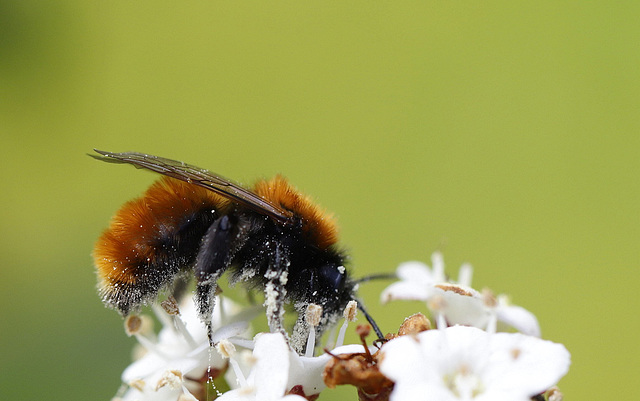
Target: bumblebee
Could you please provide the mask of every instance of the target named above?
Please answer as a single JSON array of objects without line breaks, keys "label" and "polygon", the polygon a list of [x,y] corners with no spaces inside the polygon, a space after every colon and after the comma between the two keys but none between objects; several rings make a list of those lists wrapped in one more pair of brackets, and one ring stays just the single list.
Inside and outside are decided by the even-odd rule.
[{"label": "bumblebee", "polygon": [[[207,326],[211,341],[211,319],[218,282],[223,273],[228,272],[230,283],[243,282],[250,288],[264,290],[268,324],[271,331],[286,334],[283,322],[286,304],[292,303],[298,315],[291,340],[292,347],[302,353],[309,328],[304,319],[304,312],[309,304],[321,305],[323,309],[320,324],[315,328],[317,336],[336,322],[349,301],[356,299],[355,291],[357,280],[353,280],[344,266],[348,255],[337,246],[337,228],[334,218],[298,191],[282,176],[257,181],[250,190],[210,171],[178,161],[135,152],[115,153],[95,150],[98,154],[91,157],[108,162],[134,165],[164,175],[140,197],[125,203],[112,219],[109,227],[96,242],[93,255],[99,281],[98,286],[103,302],[125,316],[154,301],[162,290],[173,290],[184,278],[196,277],[195,298],[200,318]],[[360,308],[382,338],[380,331],[359,302]]]}]

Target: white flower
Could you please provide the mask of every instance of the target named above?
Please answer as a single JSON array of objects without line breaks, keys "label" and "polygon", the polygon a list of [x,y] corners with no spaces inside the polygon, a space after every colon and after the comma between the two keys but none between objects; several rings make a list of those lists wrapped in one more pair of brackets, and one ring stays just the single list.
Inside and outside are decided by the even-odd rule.
[{"label": "white flower", "polygon": [[381,295],[381,302],[384,303],[394,300],[418,300],[426,302],[431,295],[431,290],[433,285],[446,281],[444,273],[444,264],[442,256],[439,252],[432,253],[432,261],[433,269],[429,268],[425,263],[417,261],[412,261],[401,263],[396,270],[396,274],[401,281],[392,284],[385,289]]},{"label": "white flower", "polygon": [[[130,387],[122,398],[126,400],[138,400],[151,399],[158,400],[169,399],[176,400],[181,393],[189,395],[187,390],[197,389],[190,380],[200,380],[209,369],[223,371],[226,367],[226,361],[216,352],[209,352],[209,345],[206,328],[199,318],[192,297],[186,297],[179,308],[180,316],[170,316],[160,311],[157,316],[165,323],[156,340],[152,334],[134,333],[140,344],[146,351],[144,355],[125,369],[122,375],[122,381]],[[228,299],[219,297],[216,302],[217,306],[213,318],[213,327],[218,329],[213,333],[214,340],[233,337],[247,332],[249,324],[244,315],[239,313],[240,308]],[[181,385],[166,380],[167,372],[173,372],[180,377]]]},{"label": "white flower", "polygon": [[439,326],[466,325],[484,329],[490,332],[495,332],[498,326],[504,331],[511,327],[525,334],[540,337],[540,330],[537,318],[533,314],[522,307],[511,305],[507,296],[501,295],[495,298],[490,291],[479,292],[471,288],[453,284],[437,284],[433,290],[432,295],[426,304],[432,312],[440,318],[444,320],[446,324],[439,323]]},{"label": "white flower", "polygon": [[503,333],[491,334],[473,327],[455,326],[440,330],[429,330],[414,336],[403,336],[388,342],[382,348],[383,355],[379,370],[396,383],[390,401],[409,401],[413,400],[436,401],[529,401],[531,397],[547,390],[567,373],[570,363],[570,355],[563,345],[554,343],[518,333]]},{"label": "white flower", "polygon": [[[317,395],[326,387],[322,378],[322,371],[331,357],[326,354],[316,357],[302,357],[289,348],[283,336],[279,333],[265,333],[259,335],[256,339],[253,355],[256,361],[246,381],[246,385],[240,388],[226,392],[218,400],[223,401],[251,401],[306,400],[301,396],[292,394],[286,395],[295,387],[298,392],[302,391],[305,396]],[[331,352],[335,354],[362,352],[364,347],[357,345],[351,345],[338,348]]]},{"label": "white flower", "polygon": [[512,327],[521,332],[529,335],[540,336],[540,329],[536,317],[530,312],[523,308],[510,304],[507,297],[502,295],[495,298],[490,294],[482,294],[470,287],[472,272],[472,267],[467,264],[461,266],[457,283],[452,281],[446,281],[442,256],[438,251],[432,255],[433,270],[421,262],[407,262],[400,265],[397,270],[397,275],[401,280],[390,285],[381,293],[381,299],[383,303],[393,300],[417,300],[424,301],[438,321],[439,325],[445,324],[449,325],[462,324],[495,331],[497,322],[502,322],[501,328]]},{"label": "white flower", "polygon": [[181,373],[177,371],[166,371],[158,382],[151,386],[143,380],[138,380],[131,382],[129,389],[122,398],[116,398],[113,400],[150,401],[198,401],[186,387]]}]

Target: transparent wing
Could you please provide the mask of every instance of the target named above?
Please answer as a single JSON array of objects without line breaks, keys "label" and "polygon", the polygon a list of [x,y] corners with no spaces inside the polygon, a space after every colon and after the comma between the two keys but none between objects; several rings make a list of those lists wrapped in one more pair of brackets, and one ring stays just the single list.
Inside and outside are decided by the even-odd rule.
[{"label": "transparent wing", "polygon": [[178,161],[151,155],[134,152],[113,153],[94,149],[100,156],[90,154],[93,158],[112,163],[131,164],[139,168],[143,168],[193,184],[213,191],[249,208],[283,222],[287,220],[289,216],[288,212],[266,200],[249,190],[223,177],[201,168]]}]

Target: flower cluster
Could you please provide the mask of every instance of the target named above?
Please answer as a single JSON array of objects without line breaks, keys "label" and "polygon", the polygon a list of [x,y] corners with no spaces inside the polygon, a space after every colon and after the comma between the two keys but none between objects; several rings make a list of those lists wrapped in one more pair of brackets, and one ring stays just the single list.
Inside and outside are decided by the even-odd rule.
[{"label": "flower cluster", "polygon": [[432,268],[421,262],[406,262],[400,265],[397,270],[397,275],[400,280],[386,288],[381,295],[381,301],[385,303],[392,300],[417,300],[426,302],[429,309],[440,327],[459,324],[481,328],[491,332],[495,332],[498,324],[502,324],[502,328],[509,326],[525,334],[540,337],[540,329],[537,319],[532,313],[521,307],[510,304],[509,298],[505,295],[494,296],[490,289],[479,292],[471,287],[472,267],[468,264],[461,265],[457,281],[447,280],[445,275],[443,256],[437,251],[432,256]]},{"label": "flower cluster", "polygon": [[527,401],[551,388],[568,370],[569,355],[564,346],[518,333],[490,333],[474,327],[464,326],[454,326],[444,329],[424,331],[414,337],[406,336],[395,339],[384,345],[380,371],[396,383],[390,400],[415,400],[454,401],[459,400],[494,401],[498,400]]},{"label": "flower cluster", "polygon": [[[192,298],[187,297],[179,303],[171,298],[153,309],[163,326],[156,335],[147,316],[130,316],[125,323],[126,332],[138,340],[137,360],[122,373],[123,386],[115,399],[123,401],[165,400],[170,401],[203,400],[238,401],[315,400],[326,387],[347,384],[357,387],[360,400],[515,401],[539,400],[559,401],[563,397],[555,385],[568,372],[570,355],[563,345],[540,339],[539,323],[531,312],[510,304],[504,295],[495,296],[490,290],[477,291],[471,287],[472,269],[470,265],[462,265],[456,282],[447,278],[441,253],[433,253],[431,267],[419,262],[408,262],[400,265],[396,273],[399,280],[386,288],[380,296],[383,303],[395,300],[419,300],[424,302],[435,324],[420,313],[406,319],[396,334],[388,334],[384,340],[367,346],[368,327],[360,325],[357,330],[363,344],[342,345],[347,324],[355,319],[356,305],[352,301],[345,311],[345,322],[336,341],[328,340],[323,351],[315,357],[313,351],[319,349],[311,329],[306,355],[299,355],[291,349],[286,338],[280,333],[252,333],[250,321],[261,312],[257,307],[243,308],[223,297],[218,297],[212,320],[213,333],[209,339],[205,326],[198,317]],[[321,305],[310,305],[307,322],[313,327],[314,314],[321,313]]]},{"label": "flower cluster", "polygon": [[[180,305],[172,298],[153,309],[163,326],[157,335],[153,332],[150,317],[131,316],[125,320],[125,331],[138,339],[137,360],[122,373],[123,386],[113,401],[177,401],[217,399],[223,401],[237,400],[241,401],[314,400],[326,386],[323,380],[323,370],[332,357],[328,352],[315,357],[311,354],[302,357],[292,350],[283,335],[279,333],[258,333],[252,340],[249,322],[261,310],[254,308],[243,309],[227,298],[217,297],[212,326],[217,328],[212,336],[216,348],[210,348],[205,326],[198,317],[193,298],[187,296]],[[331,355],[358,353],[363,351],[363,345],[342,345],[346,324],[354,319],[355,302],[347,306],[343,327]],[[308,348],[312,350],[316,347],[312,341]],[[227,391],[222,393],[218,386]],[[310,310],[320,307],[315,305]]]},{"label": "flower cluster", "polygon": [[[532,313],[518,306],[511,305],[505,295],[495,297],[490,290],[477,291],[471,287],[472,268],[467,263],[461,267],[457,282],[445,278],[443,256],[437,252],[432,255],[432,269],[420,262],[407,262],[398,266],[397,275],[401,280],[386,288],[381,295],[382,302],[393,300],[423,300],[437,323],[438,330],[427,330],[415,335],[396,338],[383,346],[379,370],[395,383],[390,400],[433,400],[443,401],[470,400],[479,401],[543,399],[545,392],[550,400],[561,400],[561,394],[553,386],[567,373],[570,363],[570,354],[563,345],[540,339],[540,328],[537,320]],[[516,329],[521,333],[495,332],[508,328]]]}]

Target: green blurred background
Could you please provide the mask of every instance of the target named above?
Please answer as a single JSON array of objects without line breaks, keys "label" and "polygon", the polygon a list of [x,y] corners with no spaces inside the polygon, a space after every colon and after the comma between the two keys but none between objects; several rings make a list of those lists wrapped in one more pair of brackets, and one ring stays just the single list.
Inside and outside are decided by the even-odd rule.
[{"label": "green blurred background", "polygon": [[[442,249],[451,274],[466,260],[475,266],[474,285],[512,294],[513,301],[537,313],[545,338],[565,344],[572,353],[572,370],[560,383],[567,399],[629,399],[625,384],[635,382],[640,358],[638,310],[640,303],[632,292],[640,280],[638,247],[640,238],[639,3],[542,1],[516,5],[512,1],[310,2],[52,1],[0,1],[0,124],[1,184],[0,299],[2,303],[0,399],[108,400],[115,394],[133,342],[123,334],[121,317],[100,305],[90,255],[94,240],[106,226],[112,213],[125,201],[141,193],[156,177],[126,166],[105,165],[85,156],[93,147],[113,151],[137,150],[183,160],[244,182],[281,172],[339,217],[343,241],[351,250],[356,275],[388,271],[409,258],[428,261],[432,251]],[[362,290],[371,310],[386,331],[395,330],[405,315],[423,308],[420,304],[379,305],[377,294],[387,283],[372,283]],[[356,399],[351,389],[325,392],[321,399]]]}]

